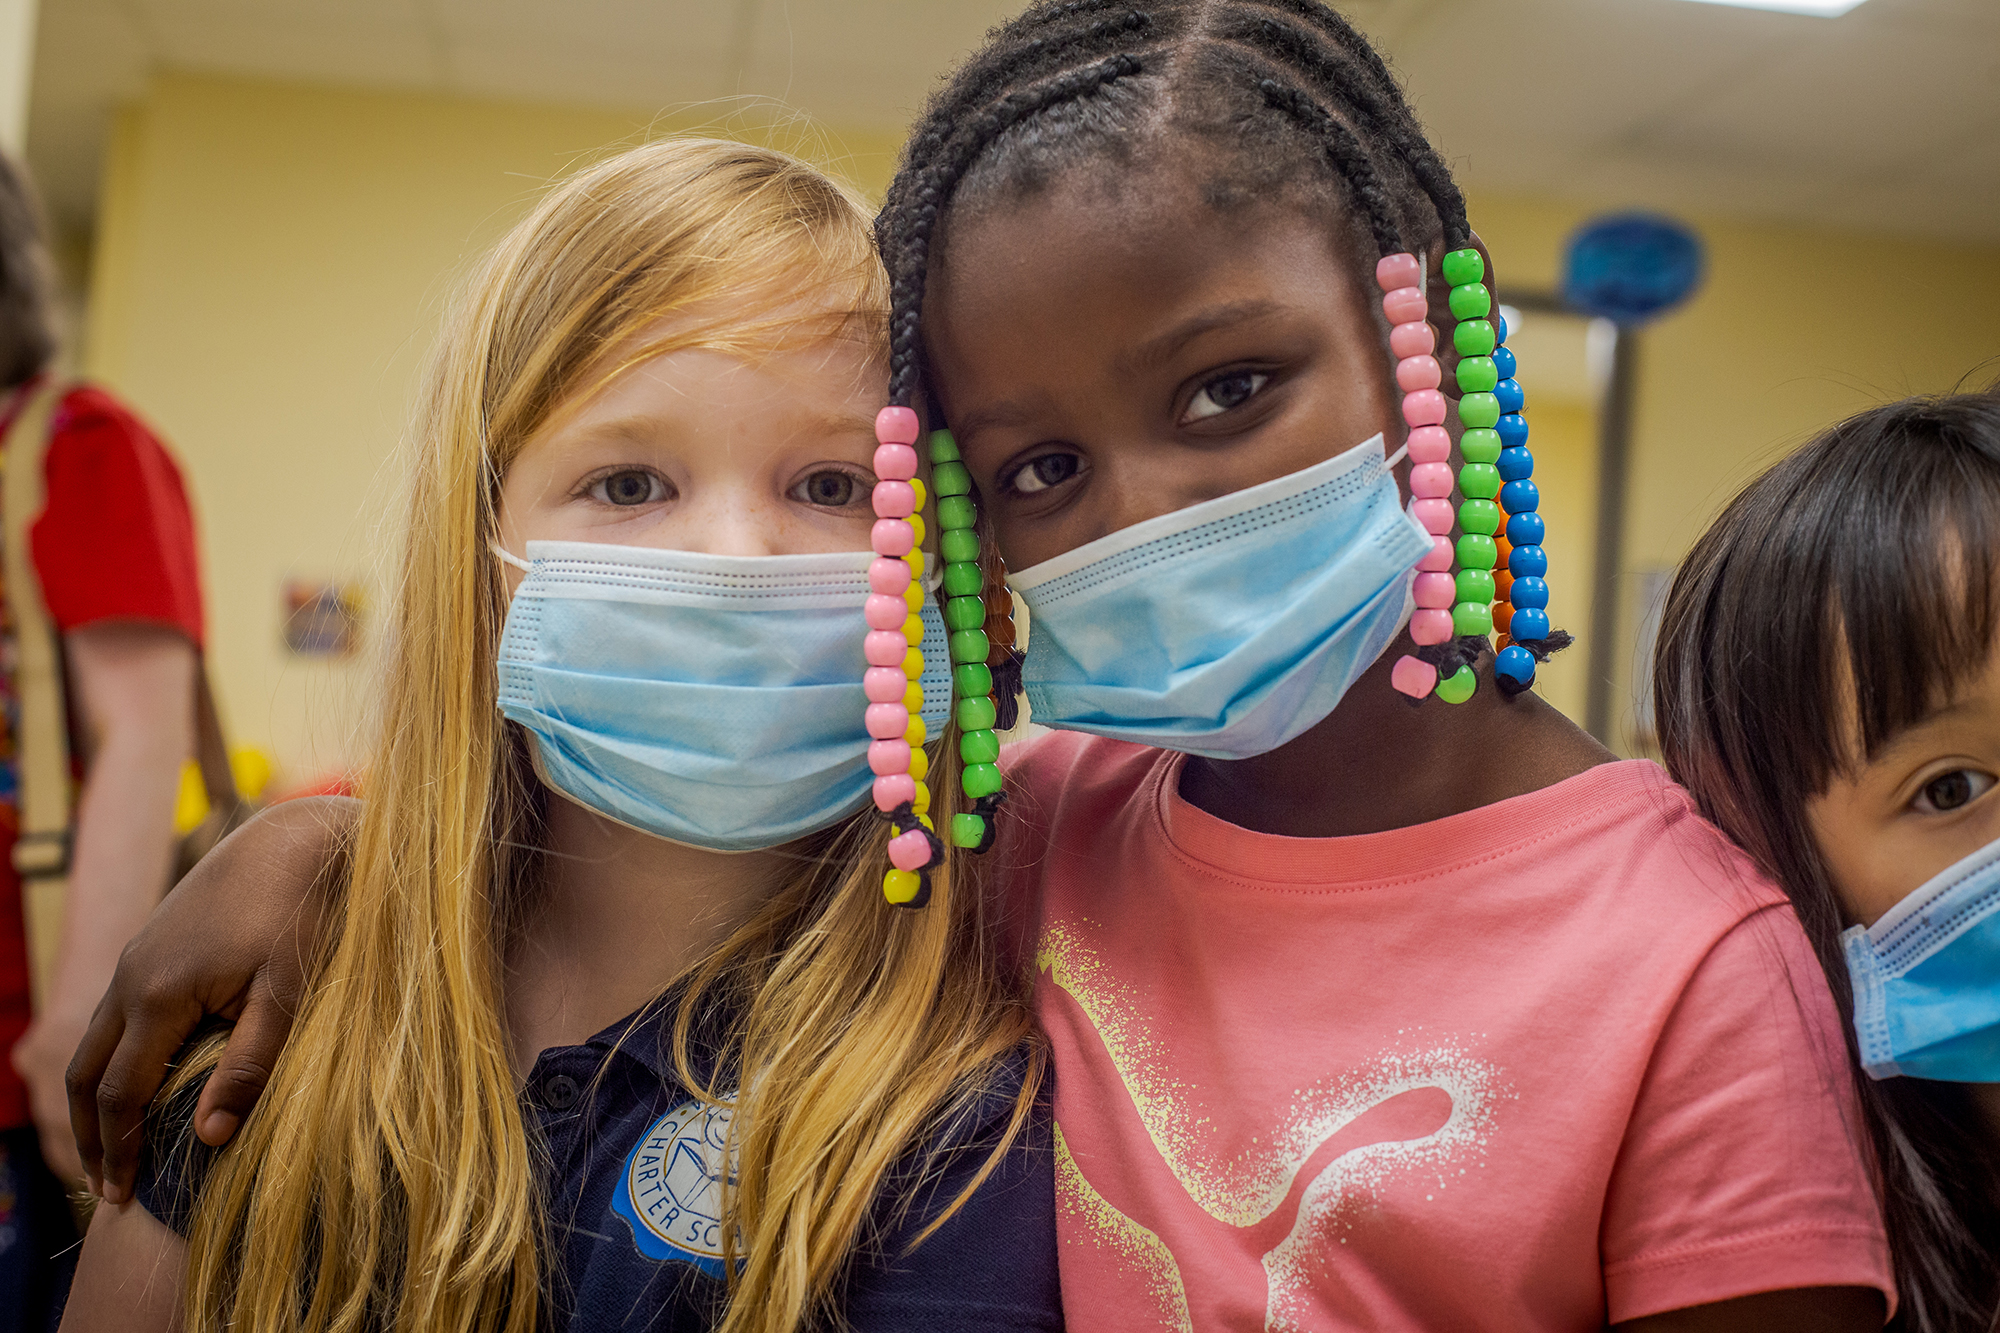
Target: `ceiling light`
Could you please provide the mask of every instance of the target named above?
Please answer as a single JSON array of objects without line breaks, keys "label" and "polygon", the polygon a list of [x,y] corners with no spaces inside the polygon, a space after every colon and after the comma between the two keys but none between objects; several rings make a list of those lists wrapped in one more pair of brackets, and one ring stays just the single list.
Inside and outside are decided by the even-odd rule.
[{"label": "ceiling light", "polygon": [[1865,0],[1694,0],[1694,2],[1724,5],[1822,17],[1836,17],[1858,6]]}]

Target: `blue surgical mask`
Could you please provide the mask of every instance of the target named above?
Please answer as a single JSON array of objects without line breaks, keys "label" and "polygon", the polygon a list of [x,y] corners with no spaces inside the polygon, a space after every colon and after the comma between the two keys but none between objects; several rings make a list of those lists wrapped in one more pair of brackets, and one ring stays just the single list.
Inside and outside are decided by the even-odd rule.
[{"label": "blue surgical mask", "polygon": [[1408,621],[1415,563],[1432,549],[1432,538],[1402,507],[1378,437],[1302,471],[1143,522],[1011,575],[1010,582],[1030,610],[1024,684],[1033,722],[1219,759],[1240,759],[1272,751],[1324,719]]},{"label": "blue surgical mask", "polygon": [[[862,684],[869,552],[763,557],[739,557],[577,542],[528,542],[527,572],[509,608],[499,656],[500,709],[532,734],[538,771],[551,786],[590,809],[655,836],[721,852],[775,847],[835,823],[867,803],[871,782]],[[943,618],[930,599],[924,603],[925,721],[935,732],[949,714],[949,667]]]},{"label": "blue surgical mask", "polygon": [[1996,841],[1938,874],[1869,927],[1854,926],[1841,936],[1854,992],[1854,1018],[1861,1062],[1872,1078],[1902,1076],[1950,1082],[2000,1082],[2000,841]]}]

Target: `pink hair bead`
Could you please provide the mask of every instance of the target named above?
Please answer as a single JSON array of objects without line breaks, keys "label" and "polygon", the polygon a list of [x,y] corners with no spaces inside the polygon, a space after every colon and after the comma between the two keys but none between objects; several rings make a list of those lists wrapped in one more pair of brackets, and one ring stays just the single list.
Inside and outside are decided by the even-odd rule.
[{"label": "pink hair bead", "polygon": [[912,830],[891,839],[888,849],[890,860],[900,869],[908,871],[920,870],[930,863],[931,844],[922,830]]},{"label": "pink hair bead", "polygon": [[1391,682],[1394,688],[1412,698],[1419,699],[1427,697],[1435,686],[1437,678],[1436,667],[1413,656],[1405,655],[1399,658],[1392,669]]},{"label": "pink hair bead", "polygon": [[1447,404],[1442,394],[1433,388],[1406,394],[1402,402],[1402,413],[1407,423],[1413,427],[1436,425],[1446,420]]},{"label": "pink hair bead", "polygon": [[872,785],[872,794],[876,807],[884,813],[892,812],[901,805],[914,801],[916,782],[908,773],[877,776]]},{"label": "pink hair bead", "polygon": [[1383,308],[1392,326],[1424,320],[1428,311],[1428,303],[1422,291],[1413,285],[1389,293],[1383,299]]},{"label": "pink hair bead", "polygon": [[1438,535],[1449,533],[1455,521],[1455,514],[1449,500],[1433,498],[1420,498],[1410,502],[1409,511],[1431,534]]},{"label": "pink hair bead", "polygon": [[900,630],[876,630],[868,633],[864,640],[864,656],[871,666],[900,668],[910,648]]},{"label": "pink hair bead", "polygon": [[1435,330],[1421,318],[1409,322],[1398,324],[1391,329],[1390,344],[1392,353],[1400,359],[1431,354],[1435,348]]},{"label": "pink hair bead", "polygon": [[1451,614],[1448,610],[1436,609],[1419,609],[1413,614],[1410,626],[1411,637],[1417,644],[1426,646],[1445,642],[1453,637],[1453,624]]},{"label": "pink hair bead", "polygon": [[875,421],[876,438],[883,444],[913,445],[919,436],[920,427],[916,412],[909,407],[889,406],[880,410]]},{"label": "pink hair bead", "polygon": [[900,703],[870,703],[865,712],[865,726],[870,736],[879,740],[893,739],[903,737],[909,725],[909,711]]},{"label": "pink hair bead", "polygon": [[908,773],[911,766],[912,749],[906,741],[900,738],[872,740],[868,748],[868,760],[871,770],[879,776],[883,776]]},{"label": "pink hair bead", "polygon": [[1416,564],[1418,571],[1429,572],[1449,571],[1454,561],[1455,551],[1449,536],[1434,536],[1432,551]]},{"label": "pink hair bead", "polygon": [[899,518],[879,518],[871,529],[871,547],[878,555],[898,557],[908,554],[915,545],[914,531],[908,522]]},{"label": "pink hair bead", "polygon": [[1441,425],[1430,425],[1411,430],[1407,440],[1409,455],[1414,464],[1444,463],[1449,460],[1451,444],[1449,435]]},{"label": "pink hair bead", "polygon": [[871,562],[868,573],[871,591],[877,594],[893,596],[901,596],[912,581],[912,570],[907,562],[899,558],[883,556]]},{"label": "pink hair bead", "polygon": [[1439,572],[1424,572],[1417,575],[1414,584],[1414,599],[1418,607],[1429,609],[1446,609],[1452,606],[1456,598],[1456,582],[1451,574]]},{"label": "pink hair bead", "polygon": [[867,598],[864,608],[865,621],[873,630],[884,630],[901,629],[910,612],[902,597],[879,594],[872,594]]},{"label": "pink hair bead", "polygon": [[1378,284],[1385,293],[1406,287],[1419,286],[1422,276],[1421,266],[1414,254],[1405,252],[1385,256],[1379,260],[1375,273]]},{"label": "pink hair bead", "polygon": [[1434,356],[1422,355],[1405,358],[1398,363],[1396,374],[1399,387],[1405,392],[1438,388],[1442,381],[1442,367]]},{"label": "pink hair bead", "polygon": [[873,470],[880,480],[906,482],[915,477],[918,465],[917,452],[907,444],[886,443],[878,446],[873,457]]},{"label": "pink hair bead", "polygon": [[916,498],[914,488],[906,480],[885,480],[877,482],[872,493],[873,508],[878,517],[887,518],[907,519],[915,512]]},{"label": "pink hair bead", "polygon": [[1450,466],[1441,462],[1418,463],[1410,470],[1409,481],[1412,496],[1419,498],[1448,498],[1452,492],[1455,482]]},{"label": "pink hair bead", "polygon": [[899,667],[883,666],[871,666],[864,674],[863,681],[864,691],[870,703],[885,703],[902,702],[911,684]]}]

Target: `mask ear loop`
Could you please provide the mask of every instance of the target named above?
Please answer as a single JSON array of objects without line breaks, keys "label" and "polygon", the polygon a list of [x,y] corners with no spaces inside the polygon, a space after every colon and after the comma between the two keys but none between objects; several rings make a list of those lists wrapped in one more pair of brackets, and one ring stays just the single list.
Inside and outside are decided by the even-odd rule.
[{"label": "mask ear loop", "polygon": [[532,573],[533,567],[531,562],[515,555],[506,549],[495,539],[489,543],[490,551],[504,563],[520,570],[525,573]]}]

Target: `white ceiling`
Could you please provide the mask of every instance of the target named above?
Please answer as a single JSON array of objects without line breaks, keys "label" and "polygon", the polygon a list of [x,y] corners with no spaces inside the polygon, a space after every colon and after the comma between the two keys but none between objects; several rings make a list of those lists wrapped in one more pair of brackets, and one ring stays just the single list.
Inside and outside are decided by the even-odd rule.
[{"label": "white ceiling", "polygon": [[[1882,232],[2000,241],[2000,0],[1872,0],[1834,20],[1666,0],[1351,0],[1346,10],[1387,49],[1428,125],[1463,179],[1474,186],[1676,210],[1771,218]],[[72,226],[88,226],[109,115],[161,68],[652,110],[740,96],[777,98],[839,128],[900,131],[938,75],[1026,0],[41,0],[29,153],[55,211]]]}]

